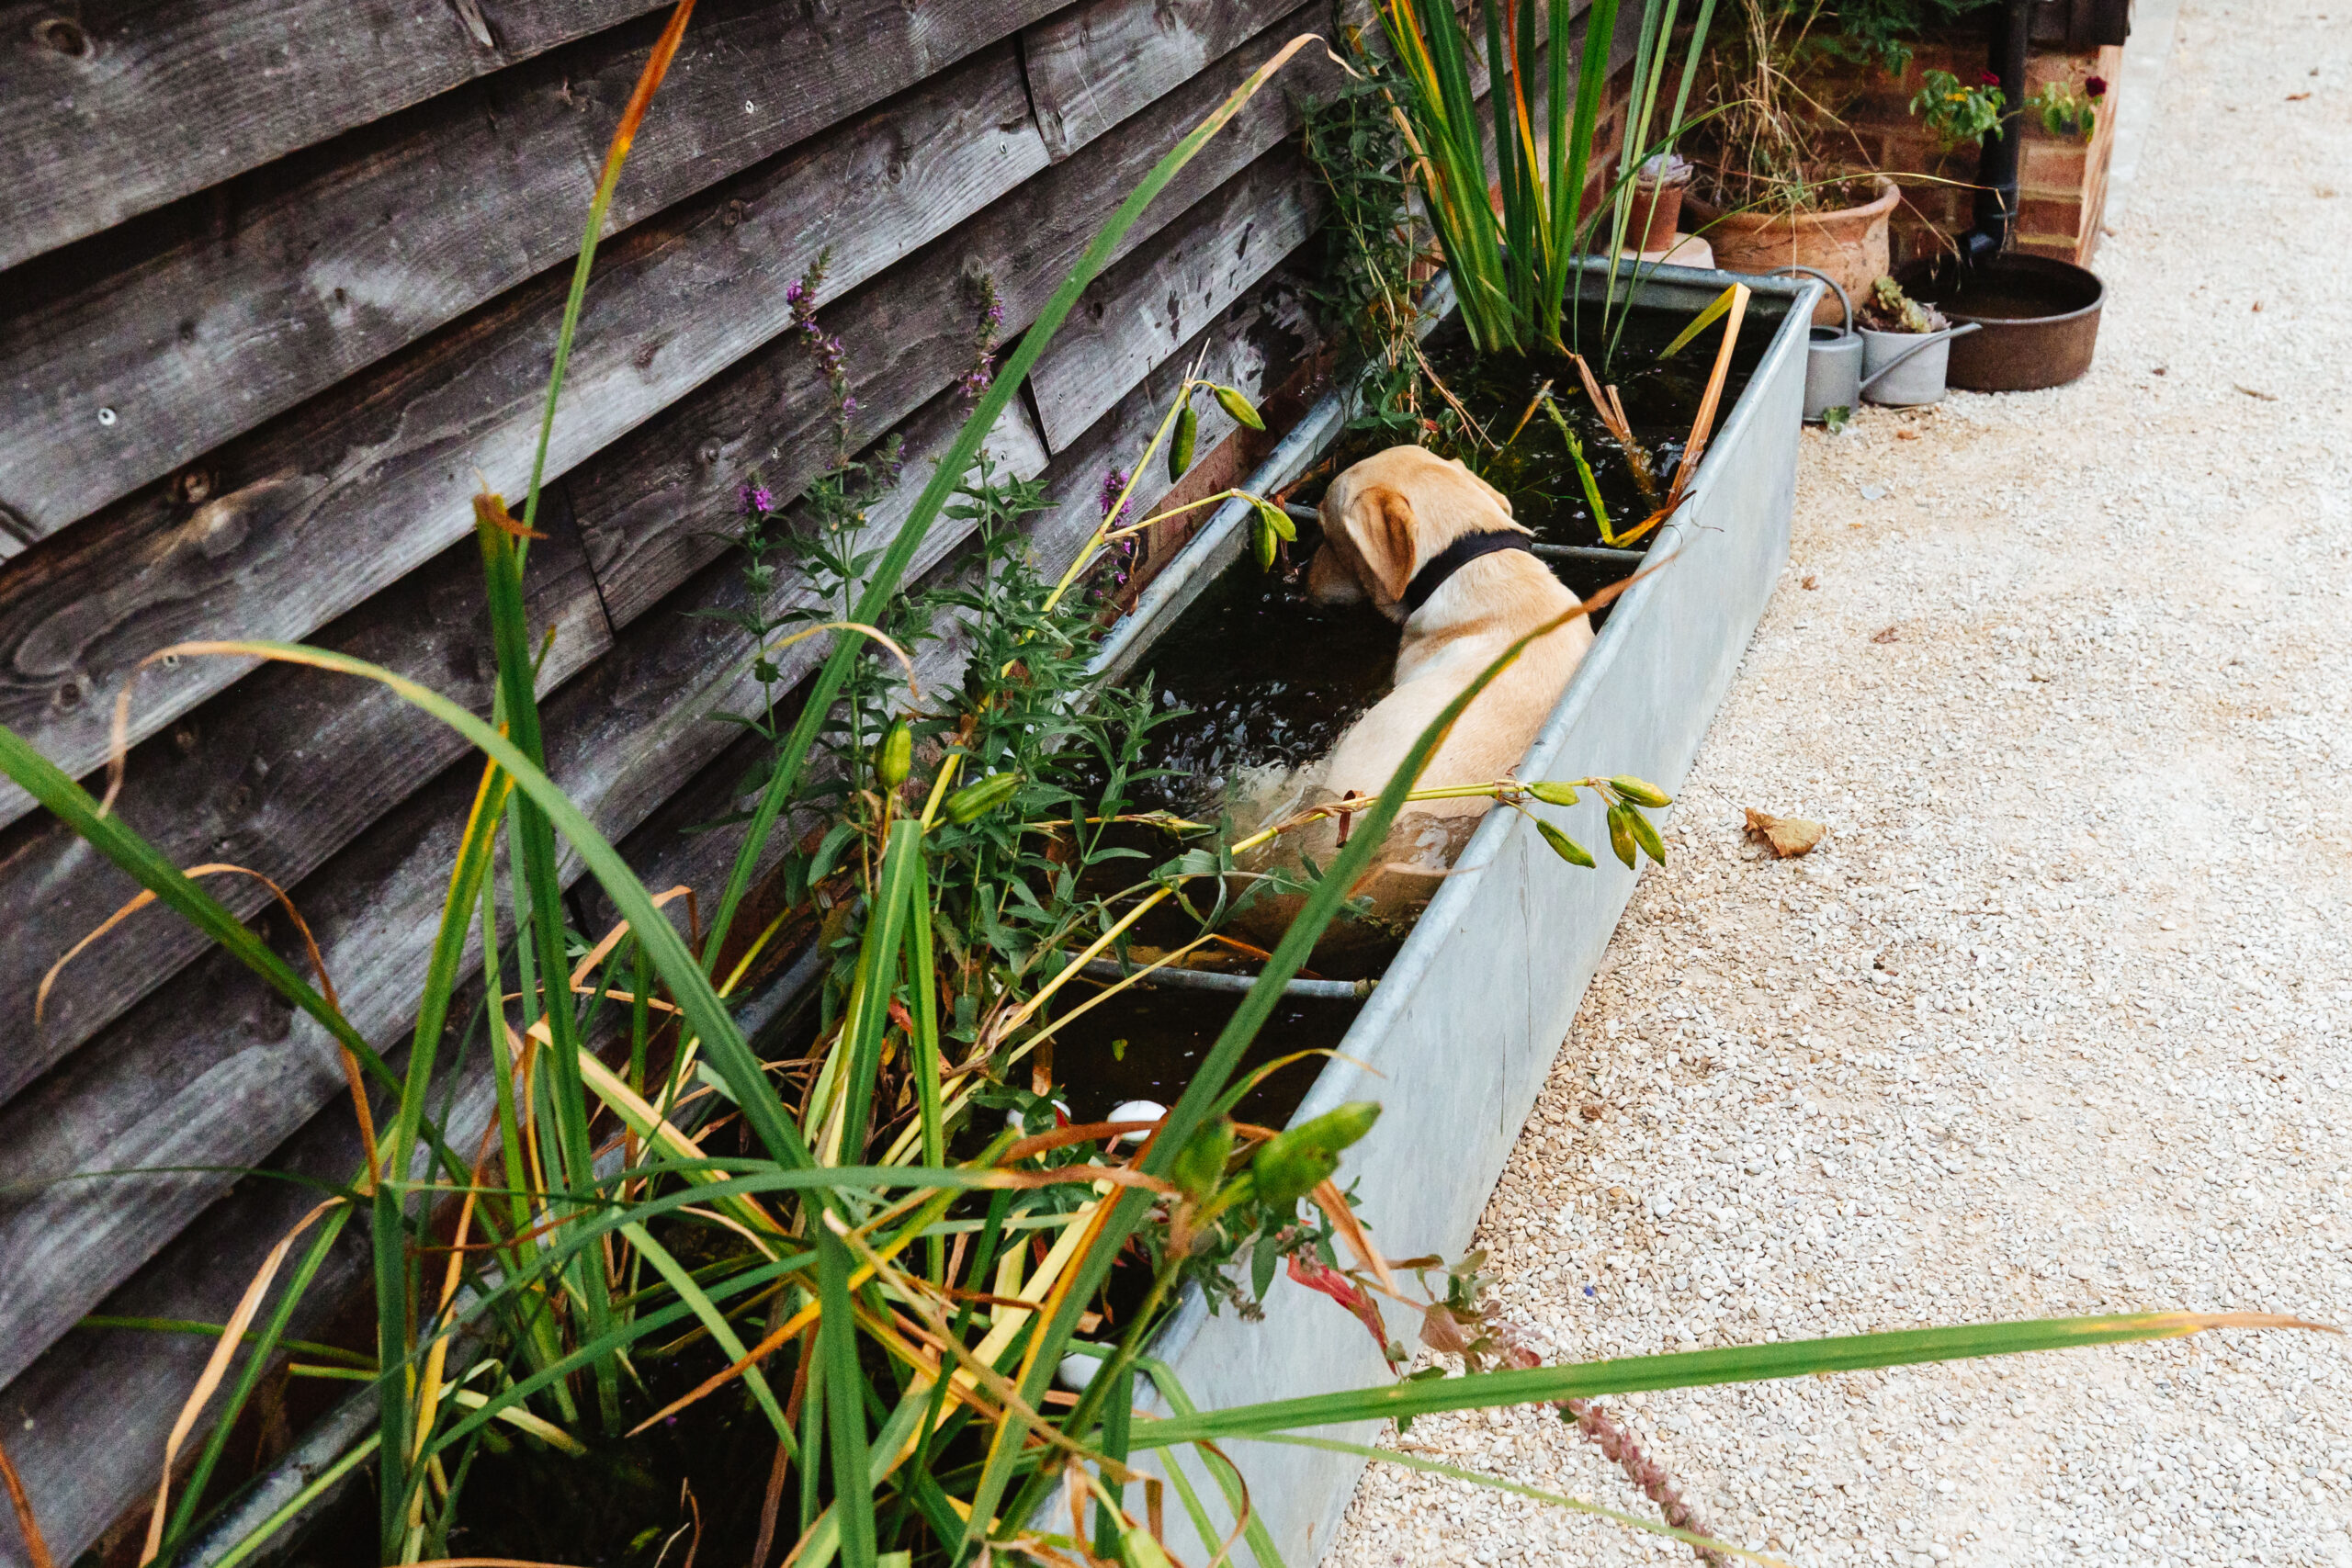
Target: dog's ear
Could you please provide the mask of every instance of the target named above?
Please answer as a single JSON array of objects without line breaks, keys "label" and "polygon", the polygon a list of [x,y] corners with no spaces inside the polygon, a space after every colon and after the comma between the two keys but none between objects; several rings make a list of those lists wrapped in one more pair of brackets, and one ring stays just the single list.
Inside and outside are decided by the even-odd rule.
[{"label": "dog's ear", "polygon": [[1349,501],[1340,521],[1349,540],[1389,599],[1401,601],[1417,568],[1415,518],[1411,503],[1403,493],[1388,486],[1376,484],[1363,487]]},{"label": "dog's ear", "polygon": [[1505,523],[1509,527],[1532,536],[1534,530],[1516,522],[1513,505],[1510,498],[1479,475],[1471,470],[1457,458],[1448,460],[1492,500],[1500,510]]}]

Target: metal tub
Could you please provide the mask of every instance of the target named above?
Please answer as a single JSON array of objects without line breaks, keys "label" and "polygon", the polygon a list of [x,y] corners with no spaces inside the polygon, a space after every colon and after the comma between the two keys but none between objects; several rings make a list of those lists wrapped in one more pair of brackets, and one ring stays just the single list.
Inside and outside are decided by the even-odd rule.
[{"label": "metal tub", "polygon": [[[1389,1256],[1462,1255],[1630,896],[1637,875],[1604,854],[1599,871],[1566,868],[1516,811],[1489,814],[1295,1116],[1300,1121],[1354,1100],[1382,1100],[1389,1113],[1344,1159],[1341,1180],[1355,1182],[1376,1244]],[[1815,281],[1741,277],[1755,292],[1750,325],[1774,333],[1765,355],[1705,456],[1687,505],[1652,547],[1650,561],[1673,561],[1621,598],[1519,772],[1521,778],[1631,773],[1678,791],[1787,558]],[[1211,1314],[1195,1292],[1158,1337],[1155,1350],[1202,1409],[1384,1384],[1393,1376],[1367,1334],[1331,1302],[1278,1278],[1260,1323]],[[1225,1446],[1246,1475],[1255,1512],[1290,1568],[1314,1563],[1330,1540],[1363,1461],[1358,1456],[1246,1440]],[[1230,503],[1153,584],[1102,655],[1105,675],[1123,673],[1205,584],[1246,547],[1246,512]],[[1330,399],[1309,413],[1249,483],[1261,493],[1295,479],[1340,433],[1344,412]],[[1725,274],[1660,268],[1638,288],[1641,302],[1697,309],[1734,279]],[[1589,795],[1575,808],[1541,808],[1584,843],[1607,842],[1601,806]],[[1170,1544],[1188,1561],[1207,1562],[1218,1542],[1186,1544],[1182,1510],[1170,1506]],[[1184,1467],[1221,1529],[1230,1523],[1213,1482],[1188,1455]],[[1365,1424],[1320,1434],[1369,1444],[1377,1427]],[[1141,1468],[1159,1472],[1165,1456],[1145,1453]]]}]

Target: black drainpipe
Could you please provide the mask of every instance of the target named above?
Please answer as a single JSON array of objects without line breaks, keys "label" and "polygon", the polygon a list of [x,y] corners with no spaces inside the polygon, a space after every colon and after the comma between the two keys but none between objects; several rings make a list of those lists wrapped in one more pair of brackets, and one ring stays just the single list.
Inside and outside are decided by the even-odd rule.
[{"label": "black drainpipe", "polygon": [[1956,238],[1963,259],[1972,265],[1999,254],[2007,246],[2014,231],[2019,200],[2019,164],[2032,0],[2007,0],[1993,22],[1987,69],[1998,76],[2006,106],[2000,130],[1986,137],[1982,147],[1974,206],[1975,226]]}]

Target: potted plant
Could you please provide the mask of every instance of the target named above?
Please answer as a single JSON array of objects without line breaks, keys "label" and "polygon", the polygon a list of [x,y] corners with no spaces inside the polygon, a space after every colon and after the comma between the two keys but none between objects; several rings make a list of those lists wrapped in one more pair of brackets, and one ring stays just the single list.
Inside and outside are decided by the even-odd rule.
[{"label": "potted plant", "polygon": [[1976,327],[1973,323],[1955,329],[1935,307],[1912,299],[1892,276],[1877,277],[1855,319],[1864,344],[1862,394],[1867,400],[1889,406],[1915,406],[1940,401],[1945,390],[1950,340]]},{"label": "potted plant", "polygon": [[[1691,134],[1697,176],[1686,205],[1724,271],[1759,274],[1794,265],[1817,270],[1852,296],[1860,296],[1890,267],[1889,222],[1901,196],[1894,183],[1876,173],[1808,80],[1821,62],[1894,46],[1847,32],[1818,0],[1739,0],[1735,29],[1712,56],[1707,81],[1707,113]],[[1839,307],[1826,294],[1816,308],[1816,324],[1836,325]]]}]

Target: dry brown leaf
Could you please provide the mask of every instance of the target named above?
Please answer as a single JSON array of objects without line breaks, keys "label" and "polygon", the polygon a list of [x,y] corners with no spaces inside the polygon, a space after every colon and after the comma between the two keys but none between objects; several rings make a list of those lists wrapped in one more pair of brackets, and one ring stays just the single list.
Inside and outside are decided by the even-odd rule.
[{"label": "dry brown leaf", "polygon": [[1432,1304],[1425,1310],[1419,1338],[1425,1346],[1442,1354],[1461,1355],[1468,1350],[1471,1341],[1463,1332],[1451,1309],[1442,1303]]},{"label": "dry brown leaf", "polygon": [[1801,588],[1807,590],[1813,590],[1818,588],[1818,580],[1816,575],[1808,575],[1802,580]]},{"label": "dry brown leaf", "polygon": [[1899,628],[1894,626],[1889,626],[1872,636],[1871,639],[1875,644],[1889,644],[1899,640]]},{"label": "dry brown leaf", "polygon": [[1776,817],[1749,808],[1746,812],[1746,830],[1749,836],[1768,845],[1778,858],[1789,858],[1805,854],[1815,847],[1826,833],[1826,825],[1811,819]]}]

